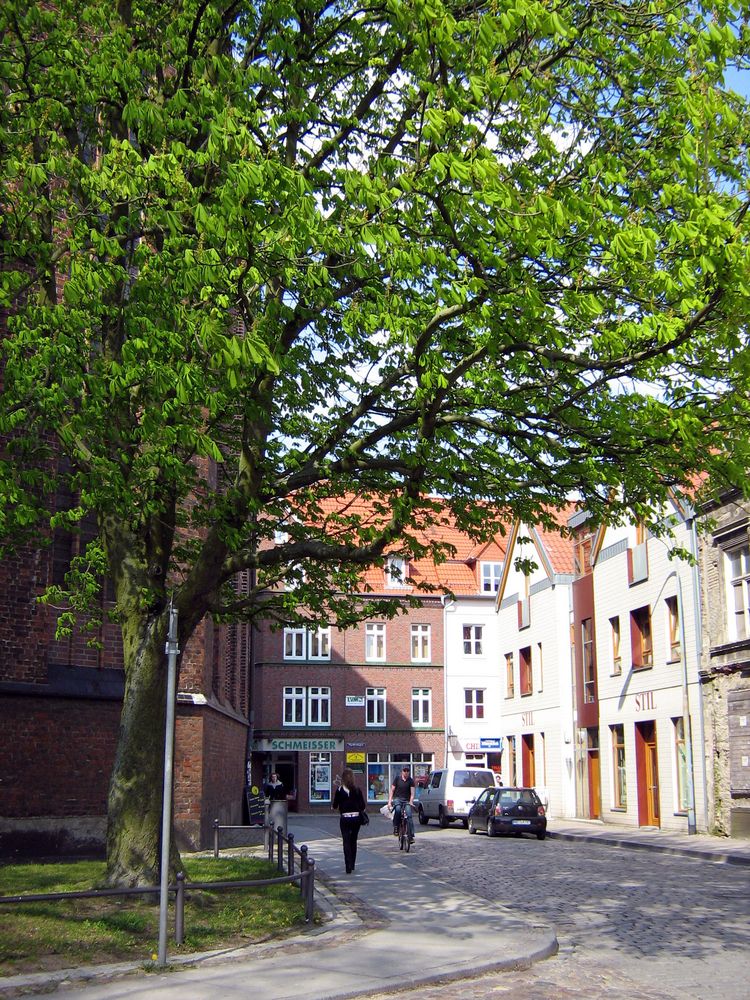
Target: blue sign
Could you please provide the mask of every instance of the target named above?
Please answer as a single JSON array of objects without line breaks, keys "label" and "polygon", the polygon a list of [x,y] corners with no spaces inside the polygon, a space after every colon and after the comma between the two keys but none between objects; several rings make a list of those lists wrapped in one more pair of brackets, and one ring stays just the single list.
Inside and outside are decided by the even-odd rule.
[{"label": "blue sign", "polygon": [[484,749],[489,750],[493,749],[502,750],[503,742],[503,737],[499,737],[497,738],[480,738],[480,749]]}]

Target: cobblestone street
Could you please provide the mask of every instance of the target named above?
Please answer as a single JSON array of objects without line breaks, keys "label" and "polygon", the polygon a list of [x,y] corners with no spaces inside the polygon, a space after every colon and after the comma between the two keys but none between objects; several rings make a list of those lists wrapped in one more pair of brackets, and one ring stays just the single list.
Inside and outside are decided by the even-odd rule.
[{"label": "cobblestone street", "polygon": [[[470,836],[458,827],[440,830],[431,826],[419,829],[415,851],[403,863],[476,895],[479,900],[488,899],[555,927],[560,944],[560,954],[527,970],[487,975],[472,980],[407,990],[411,1000],[466,1000],[470,997],[522,996],[536,1000],[555,998],[607,997],[613,1000],[655,1000],[695,998],[702,1000],[745,1000],[750,973],[750,871],[745,867],[719,864],[656,853],[641,852],[605,845],[534,839],[489,839],[482,835]],[[392,845],[387,839],[367,843],[372,849],[390,853]],[[417,961],[414,979],[418,981],[420,972]]]}]

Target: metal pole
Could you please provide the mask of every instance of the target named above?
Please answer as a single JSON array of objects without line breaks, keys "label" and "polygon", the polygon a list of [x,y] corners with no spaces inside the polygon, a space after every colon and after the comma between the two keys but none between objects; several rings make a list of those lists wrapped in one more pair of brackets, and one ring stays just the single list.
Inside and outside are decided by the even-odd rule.
[{"label": "metal pole", "polygon": [[176,666],[179,649],[177,643],[177,612],[170,600],[168,639],[164,650],[168,655],[168,674],[164,758],[164,774],[161,853],[160,904],[159,927],[158,966],[165,966],[167,962],[167,926],[170,843],[172,800],[176,678]]},{"label": "metal pole", "polygon": [[[695,835],[697,831],[695,807],[694,776],[694,768],[692,744],[692,730],[689,701],[687,654],[685,635],[684,608],[681,577],[677,571],[673,571],[677,581],[678,597],[679,604],[678,609],[680,632],[682,667],[683,731],[685,741],[687,780],[687,805],[688,835]],[[695,651],[698,656],[700,651]]]}]

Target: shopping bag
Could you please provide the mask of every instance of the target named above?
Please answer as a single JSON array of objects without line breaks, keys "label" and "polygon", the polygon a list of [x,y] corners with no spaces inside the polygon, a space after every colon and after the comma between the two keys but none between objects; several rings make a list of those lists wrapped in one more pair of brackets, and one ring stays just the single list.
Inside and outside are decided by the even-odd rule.
[{"label": "shopping bag", "polygon": [[389,806],[387,802],[380,810],[381,815],[388,819],[392,820],[393,816],[393,810]]}]

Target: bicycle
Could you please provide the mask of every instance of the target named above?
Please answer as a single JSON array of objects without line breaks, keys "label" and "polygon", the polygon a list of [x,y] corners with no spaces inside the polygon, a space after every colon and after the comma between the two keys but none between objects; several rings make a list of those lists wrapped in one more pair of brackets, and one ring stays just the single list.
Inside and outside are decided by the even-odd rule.
[{"label": "bicycle", "polygon": [[402,806],[400,810],[400,820],[398,832],[399,847],[401,851],[409,852],[413,841],[410,837],[408,819],[406,807]]}]

